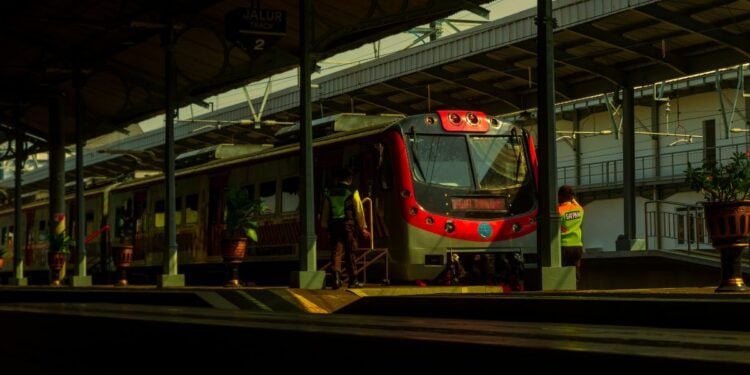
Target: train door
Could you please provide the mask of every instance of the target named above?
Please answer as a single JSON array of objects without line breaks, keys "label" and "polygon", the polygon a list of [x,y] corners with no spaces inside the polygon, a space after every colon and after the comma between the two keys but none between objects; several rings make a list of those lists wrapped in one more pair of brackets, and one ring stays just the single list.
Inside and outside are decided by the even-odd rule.
[{"label": "train door", "polygon": [[206,230],[206,248],[209,256],[216,256],[221,255],[221,239],[223,235],[224,209],[224,191],[227,185],[229,175],[227,171],[220,174],[211,176],[209,180],[208,209],[209,209],[206,222],[207,227]]},{"label": "train door", "polygon": [[[388,244],[390,236],[390,232],[387,223],[390,221],[385,217],[388,211],[387,207],[392,204],[388,201],[392,191],[393,184],[392,149],[383,141],[374,144],[373,150],[370,154],[371,160],[370,164],[372,176],[369,180],[369,187],[371,194],[373,214],[373,228],[371,228],[371,232],[375,241],[375,247],[388,248]],[[397,212],[398,210],[390,209]]]}]

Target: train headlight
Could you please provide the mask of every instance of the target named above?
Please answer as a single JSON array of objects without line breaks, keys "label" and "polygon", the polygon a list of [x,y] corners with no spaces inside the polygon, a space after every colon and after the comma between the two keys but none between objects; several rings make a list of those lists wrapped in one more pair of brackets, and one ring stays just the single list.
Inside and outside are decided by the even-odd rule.
[{"label": "train headlight", "polygon": [[520,232],[521,230],[521,225],[518,223],[514,223],[511,228],[513,232]]},{"label": "train headlight", "polygon": [[412,193],[408,190],[402,190],[401,192],[401,196],[404,198],[409,198],[411,194]]},{"label": "train headlight", "polygon": [[488,121],[490,121],[490,125],[495,129],[499,129],[502,127],[503,123],[500,121],[494,118],[492,118]]},{"label": "train headlight", "polygon": [[426,224],[431,225],[435,224],[434,223],[434,219],[431,217],[427,217],[426,220]]},{"label": "train headlight", "polygon": [[461,122],[461,118],[458,114],[454,113],[450,113],[448,116],[449,121],[454,125],[459,125]]},{"label": "train headlight", "polygon": [[446,233],[451,233],[455,231],[455,224],[451,221],[447,221],[445,224],[444,228]]},{"label": "train headlight", "polygon": [[479,121],[479,119],[477,115],[473,113],[469,112],[466,116],[467,121],[470,125],[474,125],[474,126],[478,125]]}]

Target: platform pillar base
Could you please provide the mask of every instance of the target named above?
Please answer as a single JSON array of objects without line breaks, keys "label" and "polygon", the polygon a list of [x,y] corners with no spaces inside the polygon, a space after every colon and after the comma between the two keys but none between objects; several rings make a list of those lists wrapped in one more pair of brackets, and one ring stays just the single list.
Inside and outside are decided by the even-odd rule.
[{"label": "platform pillar base", "polygon": [[178,287],[185,287],[185,278],[183,274],[170,275],[168,274],[163,274],[158,276],[157,286],[161,288]]},{"label": "platform pillar base", "polygon": [[577,290],[576,281],[576,268],[573,266],[567,266],[565,267],[542,267],[542,290],[546,291],[551,290]]},{"label": "platform pillar base", "polygon": [[295,271],[291,273],[290,286],[291,288],[310,289],[323,289],[325,281],[325,271]]},{"label": "platform pillar base", "polygon": [[11,277],[9,280],[9,285],[20,286],[28,286],[28,278],[24,277],[20,278]]},{"label": "platform pillar base", "polygon": [[71,286],[76,287],[88,287],[92,286],[92,277],[90,276],[72,276],[71,279]]}]

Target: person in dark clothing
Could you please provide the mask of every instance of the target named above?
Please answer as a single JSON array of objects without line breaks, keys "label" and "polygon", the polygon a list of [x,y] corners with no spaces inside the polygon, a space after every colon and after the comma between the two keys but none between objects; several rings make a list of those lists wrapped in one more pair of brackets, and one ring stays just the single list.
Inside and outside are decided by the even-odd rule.
[{"label": "person in dark clothing", "polygon": [[326,191],[321,216],[321,227],[327,230],[331,241],[334,246],[332,256],[331,264],[333,288],[338,289],[342,283],[341,274],[343,257],[346,256],[349,284],[349,288],[363,286],[357,279],[355,273],[354,250],[358,245],[358,234],[365,238],[369,238],[370,234],[367,230],[362,202],[357,189],[352,187],[352,172],[348,169],[343,168],[336,171],[335,176],[335,186]]}]

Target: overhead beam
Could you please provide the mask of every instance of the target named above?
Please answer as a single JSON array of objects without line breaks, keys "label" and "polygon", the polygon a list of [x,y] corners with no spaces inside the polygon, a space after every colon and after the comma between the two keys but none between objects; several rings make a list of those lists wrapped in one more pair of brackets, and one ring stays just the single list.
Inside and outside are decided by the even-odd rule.
[{"label": "overhead beam", "polygon": [[[476,107],[476,104],[469,103],[459,99],[454,98],[449,94],[440,93],[431,91],[431,89],[428,95],[427,83],[418,89],[415,87],[411,87],[407,88],[400,84],[403,81],[397,80],[392,80],[381,84],[398,91],[412,95],[426,102],[429,100],[433,100],[444,105],[453,107],[454,108],[461,108],[472,109]],[[434,107],[431,103],[427,107]]]},{"label": "overhead beam", "polygon": [[[531,77],[527,74],[522,74],[514,73],[514,71],[520,71],[524,69],[512,64],[488,57],[484,58],[474,55],[463,59],[479,67],[500,73],[506,76],[530,82],[531,86],[538,86],[538,75],[536,70],[532,68]],[[557,94],[565,99],[573,99],[570,87],[563,82],[556,82],[555,89]]]},{"label": "overhead beam", "polygon": [[[556,62],[575,67],[584,70],[601,77],[609,81],[618,86],[622,85],[626,82],[626,78],[622,72],[616,69],[599,64],[591,60],[587,57],[573,55],[560,48],[555,48],[554,51]],[[536,56],[535,45],[535,41],[531,41],[515,44],[509,47],[518,49],[522,51]]]},{"label": "overhead beam", "polygon": [[405,114],[413,114],[416,112],[413,108],[397,103],[391,101],[377,96],[359,91],[350,95],[355,98],[355,100],[367,103],[396,113]]},{"label": "overhead beam", "polygon": [[738,35],[727,32],[720,28],[717,28],[713,25],[700,22],[686,15],[670,11],[656,4],[634,9],[635,11],[650,17],[655,18],[690,32],[703,35],[711,39],[716,42],[734,50],[747,57],[750,57],[750,40],[745,36]]},{"label": "overhead beam", "polygon": [[624,37],[619,33],[611,33],[597,28],[589,24],[581,24],[567,30],[590,39],[604,43],[621,49],[630,51],[643,56],[650,60],[661,64],[665,64],[681,75],[687,75],[689,71],[682,57],[672,54],[662,57],[662,51],[653,47],[642,44],[638,41],[628,39]]},{"label": "overhead beam", "polygon": [[522,98],[516,95],[513,95],[497,87],[473,80],[472,80],[461,74],[448,72],[440,67],[435,67],[421,71],[421,73],[440,79],[479,93],[485,95],[494,97],[507,103],[515,109],[523,109],[523,102]]},{"label": "overhead beam", "polygon": [[343,27],[339,25],[326,24],[333,30],[325,35],[316,36],[314,52],[326,51],[325,55],[321,54],[317,57],[323,58],[362,45],[362,39],[369,40],[377,40],[391,35],[394,25],[405,24],[416,26],[426,24],[436,19],[445,18],[459,11],[466,10],[483,14],[487,10],[470,1],[431,1],[431,9],[427,12],[414,9],[405,11],[396,9],[385,17],[374,17],[376,11],[383,12],[380,6],[375,5],[370,8],[370,17],[357,23]]}]

